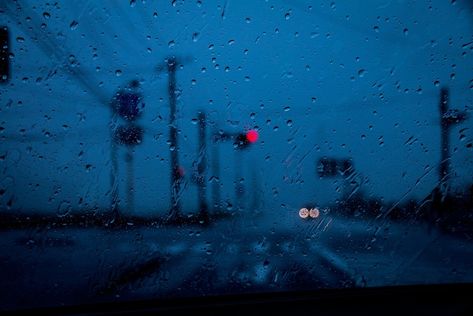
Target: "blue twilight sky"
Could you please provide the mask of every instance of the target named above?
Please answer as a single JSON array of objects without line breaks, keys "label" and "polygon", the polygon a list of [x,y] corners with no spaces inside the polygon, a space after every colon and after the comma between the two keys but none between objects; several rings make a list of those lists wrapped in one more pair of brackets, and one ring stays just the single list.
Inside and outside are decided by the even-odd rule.
[{"label": "blue twilight sky", "polygon": [[[195,211],[197,191],[190,181],[198,144],[196,119],[198,110],[206,111],[211,128],[235,132],[252,128],[259,129],[260,141],[242,155],[246,208],[256,199],[261,210],[269,212],[291,212],[309,201],[324,206],[341,196],[342,178],[320,179],[316,173],[316,162],[323,156],[352,158],[362,188],[367,195],[394,202],[403,197],[422,198],[436,185],[440,151],[438,102],[440,87],[450,87],[450,107],[471,112],[473,96],[473,14],[471,1],[410,1],[406,0],[334,1],[274,0],[178,1],[22,1],[1,3],[0,25],[8,26],[11,34],[12,70],[10,83],[0,86],[1,187],[6,190],[0,197],[0,208],[29,209],[62,212],[72,209],[107,208],[109,203],[110,171],[109,102],[114,93],[133,79],[140,79],[146,107],[139,123],[146,131],[143,143],[135,148],[136,208],[127,212],[137,214],[164,213],[169,205],[169,166],[167,73],[157,71],[166,56],[179,56],[186,62],[177,72],[179,145],[180,158],[186,174],[186,186],[182,197],[185,211]],[[473,174],[471,118],[451,130],[452,162],[452,186],[457,187],[471,182]],[[220,145],[222,198],[234,202],[233,186],[236,155],[230,143]],[[125,197],[124,149],[120,153],[121,197]]]}]

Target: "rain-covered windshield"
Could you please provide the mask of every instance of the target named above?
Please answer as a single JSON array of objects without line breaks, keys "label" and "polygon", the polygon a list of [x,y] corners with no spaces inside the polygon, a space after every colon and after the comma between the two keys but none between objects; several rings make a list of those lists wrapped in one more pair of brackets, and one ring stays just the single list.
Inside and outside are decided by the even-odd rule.
[{"label": "rain-covered windshield", "polygon": [[0,5],[0,286],[0,310],[100,302],[313,289],[473,282],[473,151],[472,144],[473,72],[473,3],[467,0],[437,1],[386,0],[382,1],[236,0],[97,1],[3,0]]}]

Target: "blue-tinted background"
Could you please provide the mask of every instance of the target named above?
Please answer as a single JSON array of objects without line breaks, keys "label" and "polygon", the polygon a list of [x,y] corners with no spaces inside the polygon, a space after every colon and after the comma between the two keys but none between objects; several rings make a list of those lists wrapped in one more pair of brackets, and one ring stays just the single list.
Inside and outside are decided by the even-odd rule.
[{"label": "blue-tinted background", "polygon": [[[384,212],[409,200],[422,201],[439,184],[440,140],[439,96],[441,87],[449,88],[449,107],[468,113],[467,119],[450,129],[450,192],[460,200],[467,197],[473,174],[471,125],[473,52],[473,32],[472,3],[466,0],[447,1],[306,1],[302,0],[138,1],[4,1],[1,5],[0,25],[8,26],[10,37],[10,79],[0,86],[1,211],[25,215],[38,213],[62,217],[83,212],[105,213],[110,209],[111,138],[110,133],[111,101],[115,93],[134,79],[139,79],[145,108],[137,123],[145,130],[143,142],[133,148],[134,188],[134,209],[126,209],[126,146],[118,148],[120,212],[129,216],[165,216],[170,210],[170,164],[168,78],[164,62],[167,57],[176,55],[182,62],[177,71],[177,119],[180,165],[184,173],[181,200],[184,215],[198,211],[197,187],[192,180],[197,168],[199,139],[197,114],[200,110],[207,114],[208,168],[206,179],[209,206],[216,181],[221,191],[220,208],[239,215],[228,224],[237,241],[252,227],[259,236],[276,231],[288,232],[284,239],[299,238],[302,223],[298,210],[310,204],[326,211],[334,210],[347,192],[382,201]],[[351,159],[356,173],[350,186],[342,177],[319,177],[316,164],[323,157]],[[238,133],[252,129],[259,131],[259,140],[240,153],[230,142],[213,144],[210,134],[215,131]],[[235,165],[241,164],[243,195],[240,209],[235,204]],[[377,231],[377,224],[342,223],[347,230]],[[379,256],[401,252],[404,247],[392,248],[387,243]],[[2,255],[11,265],[22,256],[2,251]],[[220,167],[219,178],[212,174],[211,167],[218,160]],[[228,233],[216,230],[208,240],[217,240]],[[396,284],[397,277],[392,277],[372,284]],[[49,249],[43,257],[31,256],[29,260],[45,262]],[[399,224],[415,232],[421,225]],[[219,148],[219,160],[211,155],[214,145]],[[449,257],[451,248],[446,247],[438,256]],[[327,226],[316,224],[311,230],[326,231]],[[399,260],[407,266],[412,262],[410,257]],[[126,250],[134,252],[136,244],[132,241]],[[46,234],[32,230],[18,234]],[[83,250],[95,242],[91,240],[83,243]],[[461,248],[471,252],[471,243]],[[340,250],[352,259],[358,256]],[[70,236],[80,236],[85,232],[75,232]],[[383,216],[382,225],[390,225]],[[48,273],[39,273],[38,281]]]}]

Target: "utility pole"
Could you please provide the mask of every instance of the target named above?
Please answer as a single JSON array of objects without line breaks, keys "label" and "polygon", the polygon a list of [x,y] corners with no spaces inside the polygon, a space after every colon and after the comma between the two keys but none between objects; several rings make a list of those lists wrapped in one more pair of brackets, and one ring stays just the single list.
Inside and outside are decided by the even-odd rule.
[{"label": "utility pole", "polygon": [[168,71],[168,91],[170,112],[169,121],[169,139],[170,161],[170,172],[171,176],[170,187],[170,209],[168,215],[168,221],[177,221],[181,215],[180,194],[181,196],[181,183],[183,174],[179,164],[178,130],[176,119],[177,119],[177,100],[176,77],[177,68],[185,62],[186,63],[191,61],[190,57],[178,58],[171,56],[165,59],[163,64],[157,66],[157,71],[159,72]]},{"label": "utility pole", "polygon": [[451,110],[449,108],[449,89],[445,87],[440,90],[439,115],[440,113],[441,136],[441,158],[439,168],[439,189],[443,199],[448,196],[450,172],[450,143],[449,139],[452,126],[462,122],[466,119],[466,113],[455,109]]},{"label": "utility pole", "polygon": [[234,169],[235,175],[234,182],[235,206],[238,211],[243,210],[243,198],[245,194],[244,178],[242,169],[243,161],[243,155],[241,150],[234,150]]},{"label": "utility pole", "polygon": [[449,92],[447,88],[442,88],[441,91],[440,96],[439,111],[440,115],[441,135],[441,158],[439,168],[439,183],[441,192],[443,196],[448,196],[448,183],[450,164],[449,141],[449,136],[450,126],[449,122],[444,118],[448,110],[448,102]]},{"label": "utility pole", "polygon": [[118,151],[118,147],[116,135],[115,135],[118,124],[118,115],[112,110],[110,125],[110,138],[111,146],[110,150],[111,158],[111,172],[110,176],[111,188],[110,195],[111,193],[111,205],[110,210],[112,215],[113,221],[118,221],[120,214],[119,207],[118,176],[118,157],[117,159]]},{"label": "utility pole", "polygon": [[207,157],[206,152],[207,148],[206,139],[206,117],[205,113],[201,111],[198,114],[199,134],[198,132],[199,143],[198,162],[197,168],[198,176],[197,181],[198,189],[199,211],[199,219],[205,223],[207,223],[209,219],[208,213],[208,209],[206,197],[206,191],[207,181],[206,176],[207,162],[206,164]]},{"label": "utility pole", "polygon": [[170,145],[170,152],[171,158],[170,162],[171,180],[170,192],[171,194],[171,206],[169,214],[169,219],[176,219],[181,214],[180,200],[179,202],[180,196],[181,174],[179,168],[178,131],[176,123],[176,106],[177,102],[176,97],[176,72],[177,62],[175,57],[171,57],[167,59],[168,77],[168,90],[170,110],[170,114],[169,125],[170,129],[169,133]]},{"label": "utility pole", "polygon": [[212,189],[212,208],[214,213],[220,212],[221,208],[221,196],[220,185],[221,187],[220,178],[220,158],[218,142],[218,132],[216,128],[213,128],[212,133],[212,178],[213,182]]}]

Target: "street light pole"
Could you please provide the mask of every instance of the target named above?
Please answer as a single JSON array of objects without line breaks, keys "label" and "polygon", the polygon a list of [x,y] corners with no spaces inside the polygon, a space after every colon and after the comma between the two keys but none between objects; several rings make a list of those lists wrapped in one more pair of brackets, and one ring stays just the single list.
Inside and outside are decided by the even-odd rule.
[{"label": "street light pole", "polygon": [[449,140],[451,127],[456,124],[458,124],[466,120],[467,114],[456,109],[449,109],[449,90],[445,87],[441,89],[440,96],[439,110],[441,130],[441,158],[439,168],[439,189],[443,199],[448,196],[450,172],[450,142]]},{"label": "street light pole", "polygon": [[447,88],[442,88],[441,90],[439,108],[440,117],[441,133],[441,158],[439,168],[439,183],[441,192],[443,196],[448,196],[448,190],[450,162],[449,143],[449,138],[450,124],[445,117],[448,110],[448,104],[449,92]]},{"label": "street light pole", "polygon": [[212,177],[213,181],[212,190],[212,197],[213,203],[212,208],[214,213],[220,212],[221,208],[221,196],[220,189],[221,185],[220,180],[220,160],[219,147],[217,143],[218,141],[218,133],[216,128],[213,128],[212,133]]},{"label": "street light pole", "polygon": [[180,202],[180,186],[181,176],[179,168],[178,133],[178,129],[176,123],[176,67],[177,65],[176,58],[171,57],[167,59],[168,76],[168,89],[170,109],[170,118],[169,123],[170,129],[169,133],[171,162],[170,160],[171,178],[171,206],[168,218],[175,219],[179,216],[181,211]]},{"label": "street light pole", "polygon": [[206,176],[207,162],[206,164],[207,157],[206,152],[207,148],[206,139],[206,114],[202,111],[198,113],[199,131],[198,135],[199,139],[198,166],[197,164],[198,177],[197,181],[198,187],[199,213],[199,219],[207,223],[208,219],[208,211],[206,195],[206,191],[207,181]]}]

